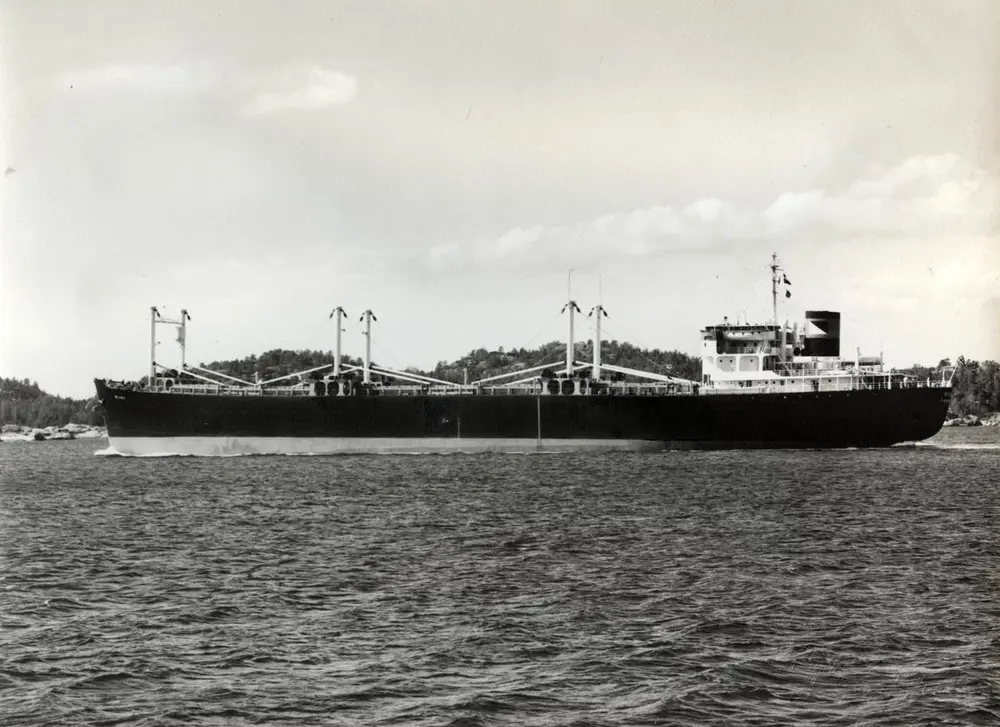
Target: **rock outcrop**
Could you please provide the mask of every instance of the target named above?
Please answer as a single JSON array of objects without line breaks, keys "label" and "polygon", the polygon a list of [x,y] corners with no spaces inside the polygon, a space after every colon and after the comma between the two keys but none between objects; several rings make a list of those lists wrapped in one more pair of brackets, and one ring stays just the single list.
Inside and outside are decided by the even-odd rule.
[{"label": "rock outcrop", "polygon": [[72,423],[61,427],[34,428],[9,424],[3,425],[0,440],[5,441],[57,441],[66,440],[107,438],[106,428]]},{"label": "rock outcrop", "polygon": [[950,418],[945,421],[942,426],[947,427],[970,427],[983,425],[985,422],[977,416],[972,414],[970,414],[963,416]]}]

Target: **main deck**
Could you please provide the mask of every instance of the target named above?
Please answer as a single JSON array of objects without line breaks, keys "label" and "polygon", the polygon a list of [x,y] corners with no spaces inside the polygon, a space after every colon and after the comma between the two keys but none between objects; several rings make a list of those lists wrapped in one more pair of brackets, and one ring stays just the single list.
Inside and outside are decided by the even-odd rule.
[{"label": "main deck", "polygon": [[861,370],[777,375],[769,378],[722,380],[708,384],[679,380],[666,382],[650,381],[596,381],[586,378],[538,378],[532,381],[509,384],[476,383],[472,384],[363,382],[348,378],[336,380],[306,380],[289,385],[212,383],[183,375],[156,377],[151,387],[128,382],[107,381],[108,387],[145,391],[149,393],[179,395],[261,397],[395,396],[669,396],[815,393],[949,387],[948,381],[929,379],[919,379],[897,373]]}]

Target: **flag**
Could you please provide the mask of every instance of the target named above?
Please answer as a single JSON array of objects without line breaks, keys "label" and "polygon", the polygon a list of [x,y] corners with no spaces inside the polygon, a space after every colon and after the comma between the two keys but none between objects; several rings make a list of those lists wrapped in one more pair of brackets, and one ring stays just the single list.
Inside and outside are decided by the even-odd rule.
[{"label": "flag", "polygon": [[783,280],[784,284],[788,285],[792,285],[791,284],[786,275],[783,274]]},{"label": "flag", "polygon": [[785,296],[786,298],[790,298],[791,296],[791,292],[786,290],[785,292]]},{"label": "flag", "polygon": [[181,346],[185,346],[185,330],[183,326],[177,326],[177,341]]}]

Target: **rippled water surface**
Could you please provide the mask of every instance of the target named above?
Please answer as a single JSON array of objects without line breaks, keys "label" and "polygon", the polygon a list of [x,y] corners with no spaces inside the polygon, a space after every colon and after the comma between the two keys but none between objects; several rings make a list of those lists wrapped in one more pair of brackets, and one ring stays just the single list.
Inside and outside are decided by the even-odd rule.
[{"label": "rippled water surface", "polygon": [[61,724],[480,725],[801,724],[834,725],[1000,724],[1000,495],[1000,430],[944,431],[931,445],[872,451],[131,459],[93,455],[101,441],[0,444],[0,724]]}]

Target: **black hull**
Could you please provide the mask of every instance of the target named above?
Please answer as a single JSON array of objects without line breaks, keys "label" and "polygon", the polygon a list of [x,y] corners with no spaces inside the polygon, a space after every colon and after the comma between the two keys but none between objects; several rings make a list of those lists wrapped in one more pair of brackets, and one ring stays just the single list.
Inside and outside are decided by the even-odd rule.
[{"label": "black hull", "polygon": [[951,392],[950,387],[777,394],[726,394],[650,396],[419,395],[413,396],[355,396],[341,397],[166,394],[108,388],[103,380],[95,381],[112,443],[131,438],[288,438],[362,441],[395,440],[436,442],[471,441],[561,442],[565,445],[626,442],[647,443],[653,448],[817,448],[878,447],[926,439],[939,431],[946,416]]}]

